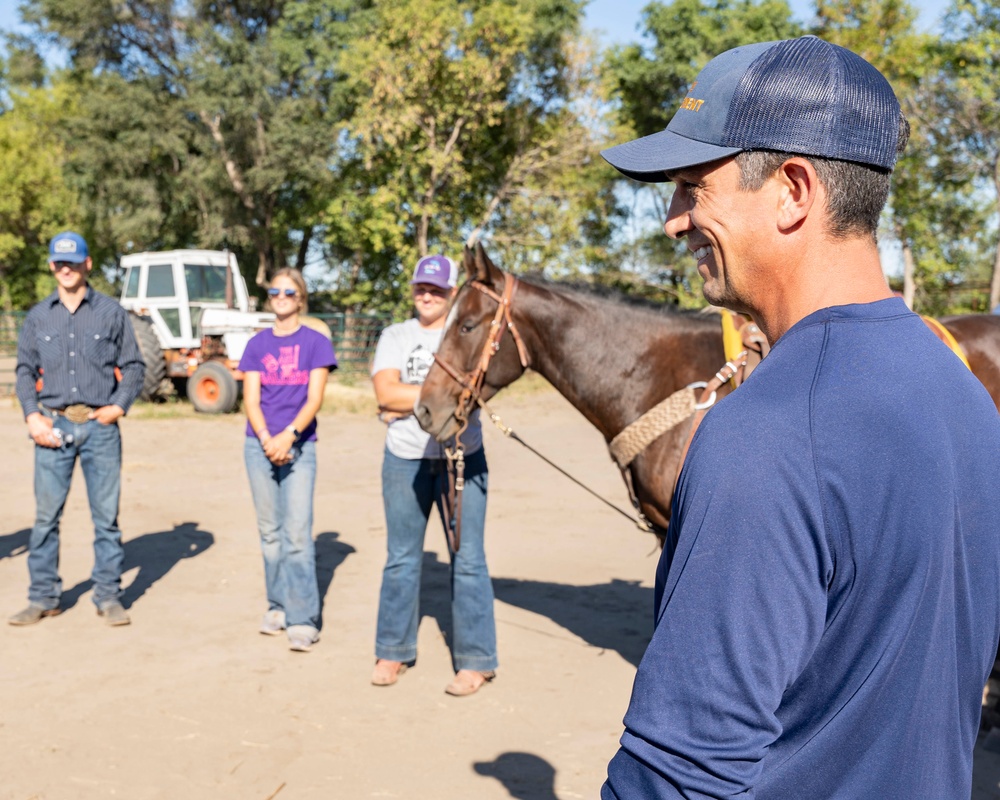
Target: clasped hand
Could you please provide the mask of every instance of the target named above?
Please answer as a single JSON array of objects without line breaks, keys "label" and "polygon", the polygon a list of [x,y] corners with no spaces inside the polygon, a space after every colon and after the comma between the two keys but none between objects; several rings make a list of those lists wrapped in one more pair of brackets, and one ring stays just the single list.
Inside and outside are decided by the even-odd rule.
[{"label": "clasped hand", "polygon": [[279,466],[289,463],[292,459],[291,454],[291,449],[296,440],[295,436],[289,431],[283,431],[275,436],[271,436],[261,443],[265,454],[272,463]]}]

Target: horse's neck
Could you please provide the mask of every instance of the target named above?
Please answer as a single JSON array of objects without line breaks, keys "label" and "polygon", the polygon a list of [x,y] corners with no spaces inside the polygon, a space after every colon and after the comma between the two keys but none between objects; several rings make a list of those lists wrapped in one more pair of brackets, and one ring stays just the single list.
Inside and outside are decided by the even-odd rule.
[{"label": "horse's neck", "polygon": [[620,317],[628,312],[628,307],[615,304],[614,310],[602,308],[600,303],[587,302],[583,304],[572,295],[564,295],[543,287],[531,286],[529,291],[523,291],[513,306],[519,329],[531,354],[531,367],[545,378],[609,440],[651,405],[642,401],[651,396],[662,399],[680,386],[675,377],[647,362],[650,347],[670,347],[674,326],[665,318],[645,327],[621,324]]}]

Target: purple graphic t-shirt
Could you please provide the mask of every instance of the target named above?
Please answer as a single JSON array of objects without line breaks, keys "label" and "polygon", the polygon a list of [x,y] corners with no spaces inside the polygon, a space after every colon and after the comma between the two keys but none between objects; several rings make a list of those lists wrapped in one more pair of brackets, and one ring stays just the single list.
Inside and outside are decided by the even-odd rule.
[{"label": "purple graphic t-shirt", "polygon": [[[320,333],[302,325],[295,333],[287,336],[277,336],[270,329],[259,332],[249,340],[239,364],[239,369],[244,372],[259,372],[261,377],[261,409],[269,432],[274,435],[288,427],[307,400],[310,370],[318,368],[336,368],[337,360],[330,340]],[[316,441],[316,420],[312,421],[299,438],[303,441]],[[247,437],[257,437],[248,421],[246,432]]]}]

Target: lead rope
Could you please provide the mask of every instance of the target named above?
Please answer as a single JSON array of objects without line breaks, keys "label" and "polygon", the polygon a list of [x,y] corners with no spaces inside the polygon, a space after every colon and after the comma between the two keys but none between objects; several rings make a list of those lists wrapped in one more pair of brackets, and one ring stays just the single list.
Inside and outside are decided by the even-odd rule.
[{"label": "lead rope", "polygon": [[499,415],[490,408],[484,400],[477,395],[475,399],[478,404],[487,414],[495,426],[507,437],[516,441],[553,468],[593,496],[632,522],[641,530],[648,533],[657,533],[657,528],[644,517],[640,512],[636,518],[617,505],[608,500],[583,483],[526,442],[511,428],[504,423]]}]

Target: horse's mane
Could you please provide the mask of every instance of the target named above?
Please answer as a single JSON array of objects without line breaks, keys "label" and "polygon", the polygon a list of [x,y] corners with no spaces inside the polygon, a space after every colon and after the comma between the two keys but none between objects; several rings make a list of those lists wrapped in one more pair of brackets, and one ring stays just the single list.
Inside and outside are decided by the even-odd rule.
[{"label": "horse's mane", "polygon": [[554,280],[536,272],[529,272],[515,277],[530,284],[557,292],[581,295],[603,302],[634,309],[643,309],[657,314],[674,316],[682,318],[694,318],[703,317],[704,311],[696,309],[683,309],[673,304],[631,294],[616,287],[576,280]]}]

